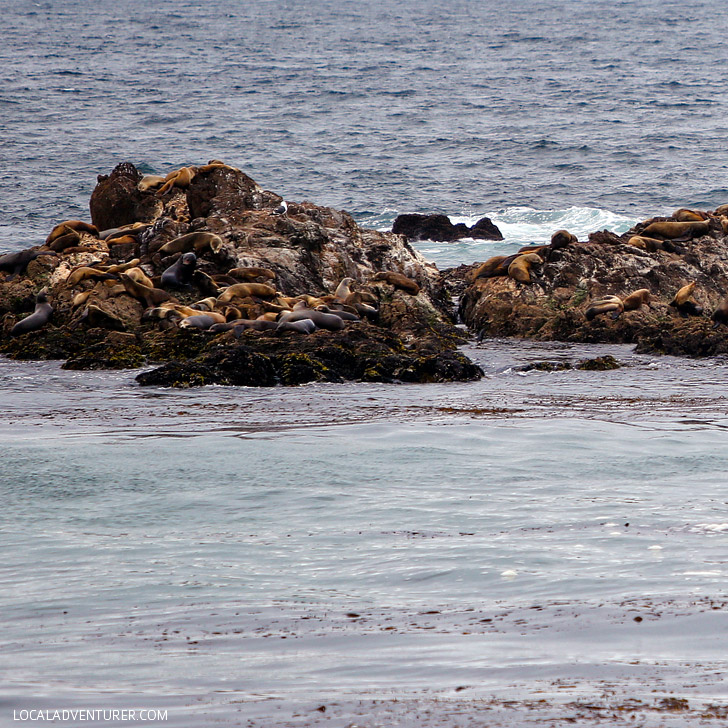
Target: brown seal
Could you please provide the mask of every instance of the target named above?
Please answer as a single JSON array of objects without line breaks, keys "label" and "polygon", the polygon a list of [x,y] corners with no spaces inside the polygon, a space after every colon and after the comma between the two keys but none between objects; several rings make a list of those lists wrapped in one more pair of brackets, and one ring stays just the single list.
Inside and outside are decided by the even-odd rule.
[{"label": "brown seal", "polygon": [[612,318],[616,319],[624,310],[622,300],[617,296],[610,295],[595,301],[588,307],[585,313],[586,319],[590,321],[599,315],[606,313],[612,313]]},{"label": "brown seal", "polygon": [[265,284],[257,283],[238,283],[227,288],[219,295],[217,299],[219,303],[226,303],[231,301],[235,298],[244,298],[252,296],[262,297],[263,298],[276,296],[276,289]]},{"label": "brown seal", "polygon": [[521,283],[532,283],[530,272],[531,266],[543,264],[543,259],[535,253],[527,253],[516,257],[510,264],[508,268],[508,276]]},{"label": "brown seal", "polygon": [[676,221],[685,222],[697,222],[706,220],[710,217],[706,212],[684,208],[680,208],[673,213],[671,217]]},{"label": "brown seal", "polygon": [[383,281],[409,294],[414,296],[418,295],[421,289],[418,283],[411,278],[395,272],[384,271],[376,274],[372,279],[374,282]]},{"label": "brown seal", "polygon": [[708,234],[710,230],[710,225],[709,221],[689,222],[677,222],[665,221],[663,222],[654,222],[650,224],[643,230],[641,234],[647,237],[658,236],[670,239],[684,238],[688,239],[696,236]]},{"label": "brown seal", "polygon": [[168,255],[176,253],[182,253],[193,252],[199,255],[208,250],[217,253],[223,245],[223,240],[217,235],[213,233],[202,231],[197,231],[180,236],[169,241],[159,248],[158,252],[163,255]]},{"label": "brown seal", "polygon": [[676,308],[679,313],[684,317],[689,316],[699,316],[703,314],[703,307],[693,301],[689,300],[692,295],[696,285],[695,281],[694,281],[680,288],[675,295],[669,306]]},{"label": "brown seal", "polygon": [[258,267],[238,267],[229,270],[227,275],[242,281],[254,281],[258,278],[262,278],[272,280],[276,278],[276,274],[270,269]]},{"label": "brown seal", "polygon": [[91,234],[95,237],[99,237],[99,231],[94,225],[77,220],[68,220],[56,225],[46,239],[45,244],[50,246],[52,242],[63,235],[67,234],[71,230],[78,232],[83,232]]},{"label": "brown seal", "polygon": [[578,243],[578,238],[574,235],[563,229],[560,229],[552,234],[550,242],[550,247],[555,250],[565,247],[569,245]]}]

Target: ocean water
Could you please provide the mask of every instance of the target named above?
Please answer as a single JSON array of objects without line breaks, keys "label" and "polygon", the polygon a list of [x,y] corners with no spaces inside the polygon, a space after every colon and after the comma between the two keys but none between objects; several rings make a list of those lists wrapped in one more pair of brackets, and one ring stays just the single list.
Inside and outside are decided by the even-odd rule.
[{"label": "ocean water", "polygon": [[[327,726],[624,725],[663,726],[724,725],[726,714],[725,674],[728,408],[726,362],[636,356],[629,348],[485,341],[467,351],[487,372],[481,382],[440,385],[317,385],[264,391],[215,387],[178,391],[136,386],[133,372],[66,372],[58,364],[1,360],[0,477],[0,725],[48,724],[15,720],[18,710],[166,708],[169,725]],[[718,2],[452,2],[241,2],[22,0],[4,6],[0,70],[0,253],[39,243],[62,218],[86,218],[96,176],[127,160],[149,173],[220,157],[287,198],[347,209],[363,224],[386,230],[399,212],[442,212],[469,224],[488,214],[504,232],[504,242],[419,243],[418,248],[441,267],[474,262],[567,228],[581,237],[596,229],[627,230],[634,221],[684,205],[712,208],[727,201],[725,15]],[[608,352],[627,365],[613,372],[524,372],[521,366],[539,360],[577,361]],[[83,725],[130,725],[101,716]]]}]

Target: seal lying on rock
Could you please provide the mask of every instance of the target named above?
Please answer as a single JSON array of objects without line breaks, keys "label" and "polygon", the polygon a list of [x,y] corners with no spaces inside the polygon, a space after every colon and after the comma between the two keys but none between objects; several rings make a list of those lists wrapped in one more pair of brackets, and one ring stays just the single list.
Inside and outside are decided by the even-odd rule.
[{"label": "seal lying on rock", "polygon": [[11,275],[5,280],[12,280],[18,275],[23,273],[31,261],[40,256],[55,255],[53,251],[44,251],[30,248],[19,252],[10,253],[0,256],[0,271],[8,271]]},{"label": "seal lying on rock", "polygon": [[420,287],[418,283],[412,279],[400,274],[394,272],[384,271],[376,274],[371,280],[376,282],[383,281],[414,296],[418,295],[420,291]]},{"label": "seal lying on rock", "polygon": [[644,304],[649,305],[650,299],[650,291],[647,289],[639,289],[623,299],[615,295],[610,295],[593,302],[585,312],[586,319],[590,321],[597,316],[606,313],[611,313],[613,319],[618,318],[621,313],[628,311],[637,310]]},{"label": "seal lying on rock", "polygon": [[38,330],[46,324],[50,318],[53,312],[53,308],[47,298],[47,288],[44,287],[37,295],[34,312],[14,325],[10,332],[10,336],[16,336]]}]

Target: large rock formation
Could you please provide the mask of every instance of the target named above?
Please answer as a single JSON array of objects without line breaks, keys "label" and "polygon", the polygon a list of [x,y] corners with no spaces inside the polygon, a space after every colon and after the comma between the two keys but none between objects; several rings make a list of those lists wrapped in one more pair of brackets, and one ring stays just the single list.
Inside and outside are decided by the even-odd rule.
[{"label": "large rock formation", "polygon": [[[710,315],[728,295],[728,239],[719,215],[706,216],[708,223],[676,239],[650,231],[654,238],[641,235],[652,222],[673,222],[671,218],[652,218],[620,236],[606,231],[591,234],[587,242],[577,242],[558,249],[548,246],[535,251],[544,263],[531,269],[531,283],[520,282],[508,275],[472,278],[483,266],[478,264],[449,272],[452,291],[465,282],[460,301],[460,314],[467,325],[482,336],[509,336],[593,343],[637,343],[640,351],[693,355],[711,355],[728,353],[728,333],[722,324],[715,329]],[[619,303],[604,306],[604,314],[596,304],[616,296],[621,302],[634,291],[648,290],[649,302],[631,310],[619,311]],[[678,290],[695,283],[686,306],[676,306],[674,300]]]},{"label": "large rock formation", "polygon": [[[289,202],[284,214],[275,214],[282,197],[262,189],[244,172],[217,161],[198,167],[186,167],[158,179],[144,178],[127,162],[100,179],[91,199],[92,220],[103,236],[70,220],[51,234],[40,252],[20,275],[0,272],[1,350],[17,358],[64,358],[70,368],[137,367],[145,363],[164,362],[161,370],[141,376],[141,382],[186,386],[205,383],[264,385],[354,379],[373,381],[441,381],[477,378],[483,373],[454,349],[465,337],[453,323],[451,302],[436,269],[399,236],[360,228],[348,213],[303,202]],[[331,330],[320,329],[310,336],[296,331],[244,329],[246,320],[261,329],[284,314],[316,318],[311,309],[322,308],[339,323]],[[8,335],[13,325],[35,306],[36,293],[45,285],[54,310],[51,322],[38,331],[15,337]],[[212,333],[184,326],[210,326],[209,320],[238,322],[238,329]],[[185,280],[169,273],[185,263]]]}]

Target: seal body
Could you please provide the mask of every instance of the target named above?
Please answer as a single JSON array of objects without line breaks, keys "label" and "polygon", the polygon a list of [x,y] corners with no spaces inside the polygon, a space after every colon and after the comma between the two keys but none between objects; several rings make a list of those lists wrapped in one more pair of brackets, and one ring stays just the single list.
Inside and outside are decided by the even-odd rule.
[{"label": "seal body", "polygon": [[14,325],[10,332],[10,336],[16,336],[38,330],[44,326],[50,318],[53,312],[53,308],[47,299],[47,289],[44,288],[37,294],[34,312]]},{"label": "seal body", "polygon": [[277,324],[276,331],[291,331],[299,333],[308,334],[313,333],[317,327],[312,319],[307,318],[296,321],[283,321]]},{"label": "seal body", "polygon": [[175,263],[170,266],[162,273],[161,280],[162,287],[184,288],[191,285],[194,273],[196,268],[197,258],[194,253],[189,252],[182,255]]},{"label": "seal body", "polygon": [[317,327],[335,331],[343,329],[345,325],[343,319],[333,314],[324,313],[314,309],[303,308],[281,314],[278,322],[293,322],[308,319],[312,320]]},{"label": "seal body", "polygon": [[420,291],[420,287],[418,283],[404,275],[393,272],[386,271],[377,273],[373,278],[372,281],[384,281],[391,285],[412,295],[418,295]]}]

